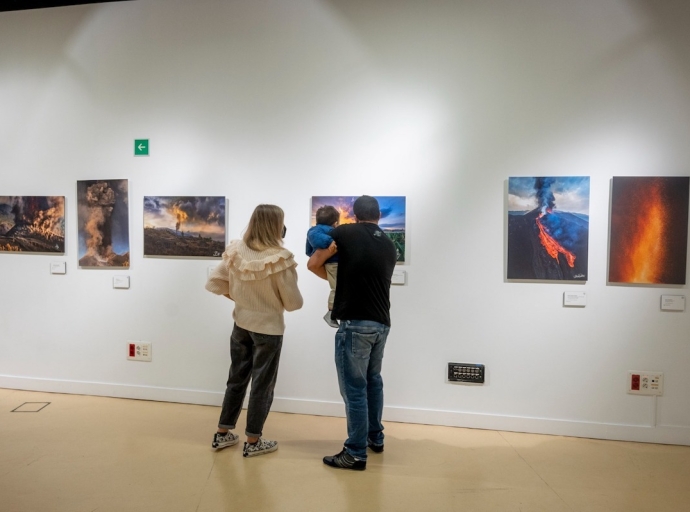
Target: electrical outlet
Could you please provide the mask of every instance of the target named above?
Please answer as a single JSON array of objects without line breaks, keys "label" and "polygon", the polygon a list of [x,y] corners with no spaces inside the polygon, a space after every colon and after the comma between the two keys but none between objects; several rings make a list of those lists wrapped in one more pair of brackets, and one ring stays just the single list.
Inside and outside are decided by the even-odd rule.
[{"label": "electrical outlet", "polygon": [[447,378],[448,382],[455,382],[478,383],[483,384],[485,381],[485,367],[483,364],[461,363],[448,363]]},{"label": "electrical outlet", "polygon": [[151,343],[145,342],[138,342],[130,341],[127,345],[127,360],[139,361],[152,362],[152,350]]},{"label": "electrical outlet", "polygon": [[663,372],[639,371],[628,371],[628,394],[647,395],[663,395]]}]

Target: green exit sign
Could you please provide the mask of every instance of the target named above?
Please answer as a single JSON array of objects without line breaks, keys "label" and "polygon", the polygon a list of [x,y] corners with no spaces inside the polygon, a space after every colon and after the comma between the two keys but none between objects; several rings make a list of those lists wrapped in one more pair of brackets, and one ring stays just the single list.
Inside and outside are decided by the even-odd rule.
[{"label": "green exit sign", "polygon": [[134,156],[149,156],[149,139],[135,139],[134,144]]}]

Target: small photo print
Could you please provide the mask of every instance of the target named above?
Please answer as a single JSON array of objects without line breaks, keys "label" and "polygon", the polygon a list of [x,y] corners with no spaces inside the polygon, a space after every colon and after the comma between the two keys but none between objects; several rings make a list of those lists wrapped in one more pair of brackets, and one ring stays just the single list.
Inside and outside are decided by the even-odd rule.
[{"label": "small photo print", "polygon": [[[377,199],[381,213],[381,218],[379,222],[379,226],[393,242],[396,248],[398,263],[405,263],[406,201],[406,196],[372,196]],[[316,212],[320,207],[328,205],[334,206],[340,213],[340,224],[346,224],[356,222],[353,210],[354,201],[360,196],[312,196],[311,226],[316,225]]]},{"label": "small photo print", "polygon": [[125,268],[130,266],[129,227],[128,194],[128,182],[125,178],[118,180],[86,180],[77,182],[78,224],[78,231],[79,243],[78,254],[80,267],[106,267]]},{"label": "small photo print", "polygon": [[65,253],[65,196],[0,196],[0,252]]},{"label": "small photo print", "polygon": [[201,257],[220,258],[225,248],[226,233],[225,228],[225,196],[188,196],[180,197],[146,196],[144,200],[144,256]]},{"label": "small photo print", "polygon": [[612,177],[611,218],[609,253],[609,283],[682,285],[686,283],[686,271],[688,228],[688,214],[690,183],[690,177]]},{"label": "small photo print", "polygon": [[583,176],[570,177],[511,177],[508,181],[508,203],[507,278],[518,280],[551,280],[586,281],[588,277],[588,247],[590,178]]}]

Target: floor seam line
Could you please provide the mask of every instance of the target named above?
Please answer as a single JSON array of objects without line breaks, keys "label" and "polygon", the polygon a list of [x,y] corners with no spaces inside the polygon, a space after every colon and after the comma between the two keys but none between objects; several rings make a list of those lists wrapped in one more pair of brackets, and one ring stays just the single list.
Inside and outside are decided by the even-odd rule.
[{"label": "floor seam line", "polygon": [[515,453],[534,473],[547,487],[551,491],[556,495],[569,510],[575,512],[575,509],[569,505],[551,485],[532,467],[509,441],[503,436],[503,432],[499,432],[499,434]]}]

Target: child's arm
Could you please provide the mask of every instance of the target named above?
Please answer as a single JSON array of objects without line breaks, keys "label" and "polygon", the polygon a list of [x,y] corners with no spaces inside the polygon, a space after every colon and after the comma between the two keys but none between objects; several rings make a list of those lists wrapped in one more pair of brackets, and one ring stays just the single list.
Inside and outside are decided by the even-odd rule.
[{"label": "child's arm", "polygon": [[316,229],[313,229],[308,232],[307,238],[312,247],[316,249],[327,249],[333,241],[333,238],[329,235],[320,230]]},{"label": "child's arm", "polygon": [[325,262],[337,252],[336,244],[333,241],[327,249],[320,249],[316,250],[307,263],[307,269],[323,279],[327,281],[327,275],[325,267]]}]

